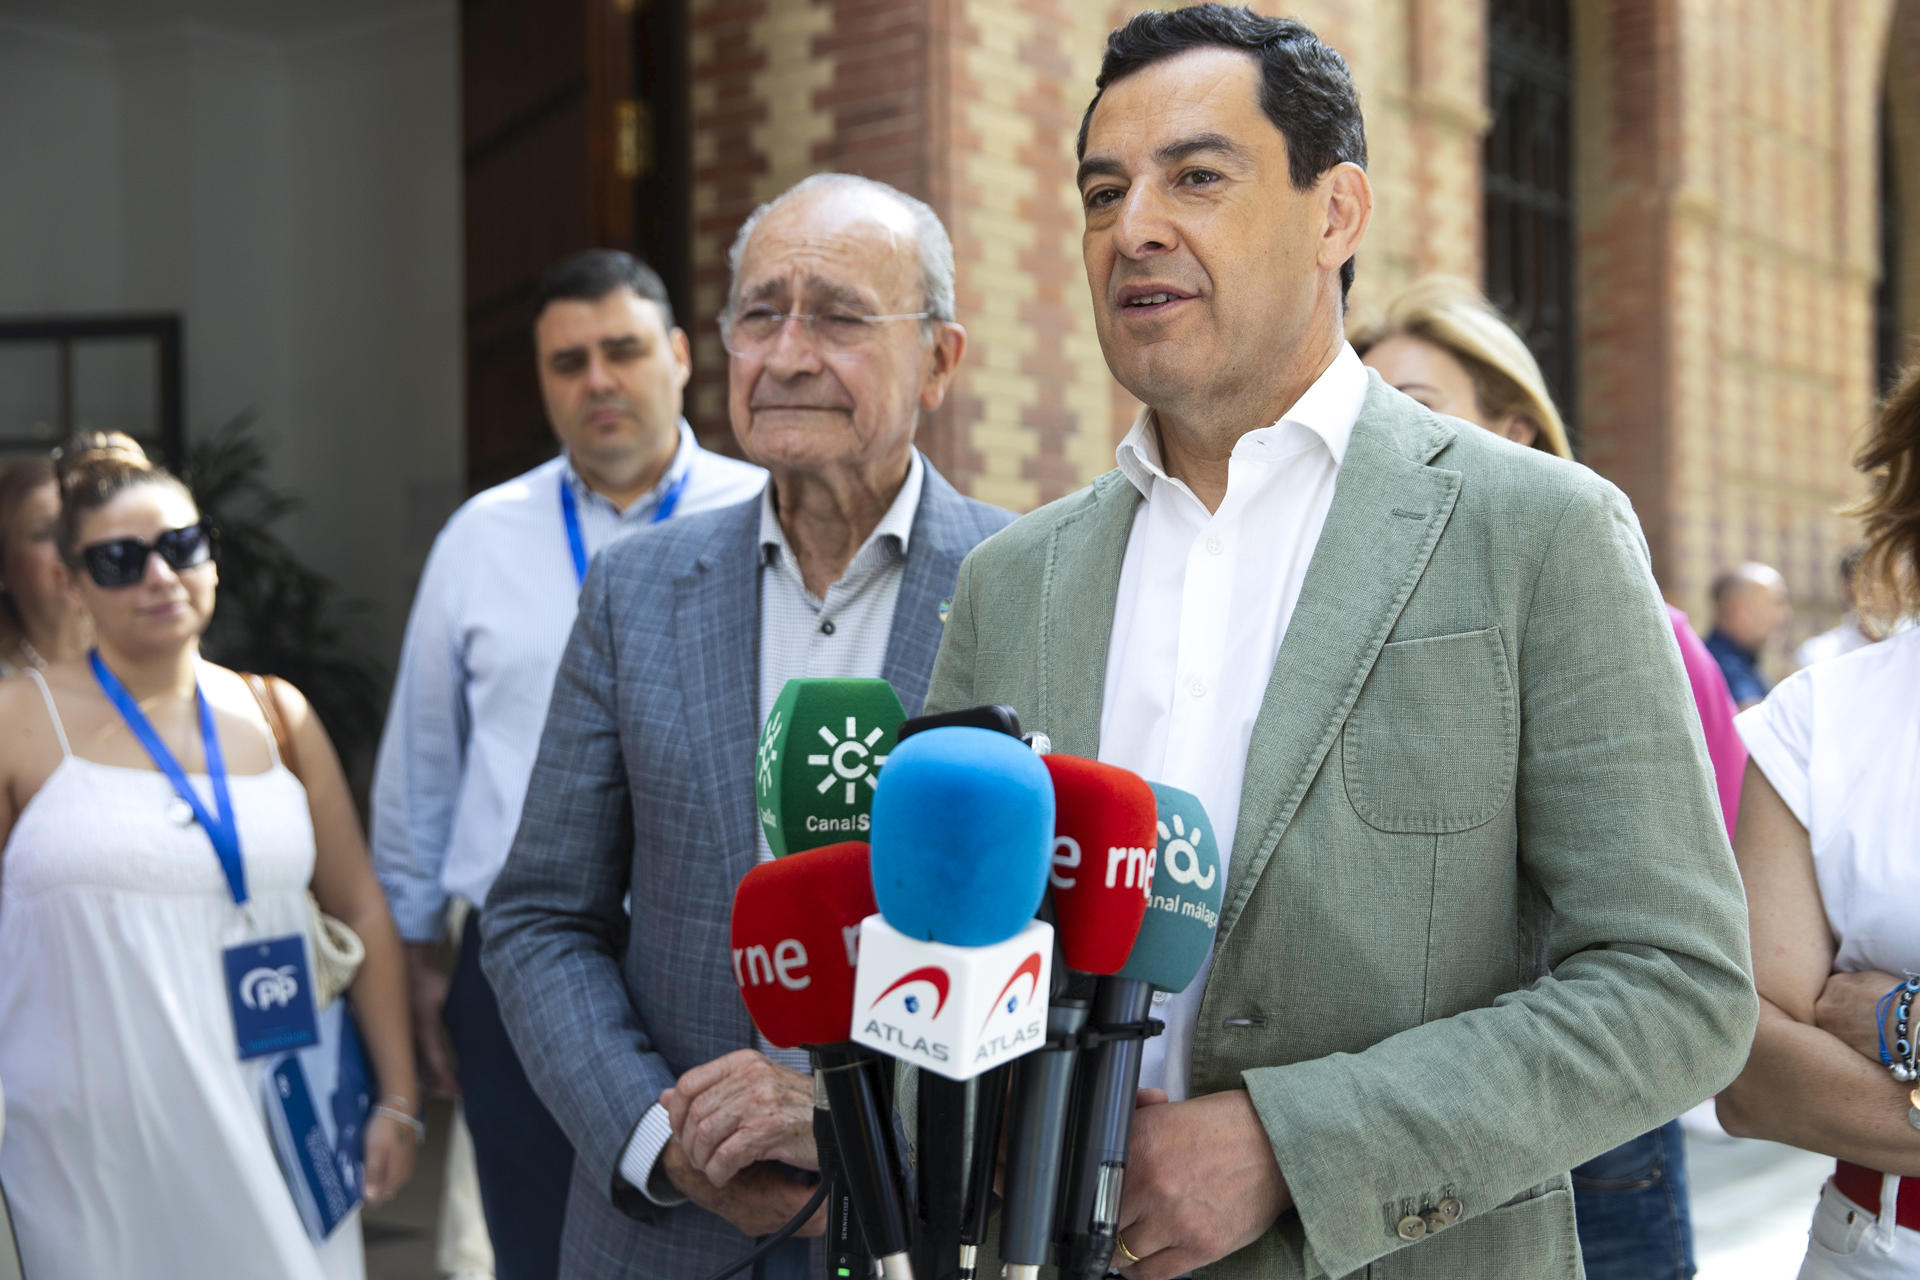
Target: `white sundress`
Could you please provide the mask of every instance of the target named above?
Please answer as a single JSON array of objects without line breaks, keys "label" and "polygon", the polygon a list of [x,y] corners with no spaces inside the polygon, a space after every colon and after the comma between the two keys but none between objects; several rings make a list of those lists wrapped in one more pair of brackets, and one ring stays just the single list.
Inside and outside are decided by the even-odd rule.
[{"label": "white sundress", "polygon": [[[229,779],[250,898],[237,908],[209,840],[198,825],[179,826],[168,816],[174,788],[158,771],[101,764],[74,756],[44,681],[33,671],[62,747],[63,760],[18,816],[0,859],[0,1070],[9,1109],[0,1165],[28,1277],[39,1280],[193,1276],[197,1280],[363,1280],[365,1268],[357,1210],[317,1249],[306,1233],[273,1153],[261,1093],[268,1058],[240,1062],[225,988],[223,950],[251,938],[304,934],[315,844],[305,790],[275,754],[269,771]],[[211,793],[204,774],[189,776],[204,798]]]}]

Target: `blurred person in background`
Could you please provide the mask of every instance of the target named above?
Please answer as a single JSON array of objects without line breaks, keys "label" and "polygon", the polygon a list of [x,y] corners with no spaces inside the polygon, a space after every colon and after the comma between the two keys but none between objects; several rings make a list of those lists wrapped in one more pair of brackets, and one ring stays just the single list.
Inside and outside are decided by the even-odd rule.
[{"label": "blurred person in background", "polygon": [[411,1173],[417,1101],[399,946],[331,743],[303,698],[283,684],[276,701],[300,775],[284,765],[262,706],[241,676],[199,657],[199,638],[214,610],[217,580],[211,532],[186,487],[118,435],[61,455],[58,547],[94,628],[94,650],[0,684],[0,980],[0,1077],[8,1082],[8,1130],[0,1161],[28,1274],[39,1280],[188,1275],[198,1280],[341,1280],[365,1273],[357,1213],[317,1247],[310,1239],[277,1162],[262,1089],[275,1053],[241,1058],[241,1004],[260,1010],[226,974],[227,965],[253,963],[256,944],[288,946],[293,978],[313,967],[308,893],[361,938],[366,955],[348,995],[379,1087],[365,1131],[365,1195],[374,1204],[392,1195]]},{"label": "blurred person in background", "polygon": [[[1908,628],[1879,643],[1801,669],[1736,722],[1751,753],[1735,846],[1750,905],[1755,981],[1763,1001],[1756,1039],[1746,1069],[1718,1098],[1718,1115],[1729,1133],[1787,1143],[1839,1158],[1815,1210],[1801,1280],[1909,1280],[1920,1275],[1920,1084],[1912,1080],[1912,1019],[1903,1045],[1896,1023],[1901,985],[1920,969],[1920,858],[1915,858],[1920,815],[1920,630]],[[1866,547],[1856,577],[1874,613],[1908,620],[1920,612],[1920,364],[1897,382],[1855,464],[1870,477],[1869,498],[1853,513],[1864,518]]]},{"label": "blurred person in background", "polygon": [[[1566,432],[1535,358],[1508,322],[1475,288],[1454,278],[1430,277],[1413,283],[1388,301],[1378,322],[1358,327],[1352,342],[1364,361],[1397,389],[1436,411],[1457,417],[1521,444],[1571,460]],[[1639,1280],[1643,1277],[1687,1277],[1695,1273],[1682,1129],[1677,1118],[1572,1170],[1579,1237],[1588,1280]],[[1716,664],[1680,610],[1667,606],[1713,764],[1723,815],[1731,825],[1746,754],[1733,729],[1734,705]]]},{"label": "blurred person in background", "polygon": [[57,550],[55,537],[60,503],[52,459],[31,457],[0,468],[0,677],[30,666],[44,670],[48,663],[77,658],[86,650],[89,632],[86,614],[68,587],[67,573]]},{"label": "blurred person in background", "polygon": [[[574,1149],[527,1079],[478,956],[490,923],[486,904],[514,836],[553,686],[590,560],[610,544],[647,527],[754,498],[766,483],[762,469],[701,448],[681,413],[691,354],[659,275],[624,251],[587,250],[550,266],[536,286],[533,350],[547,417],[561,447],[558,457],[470,499],[447,522],[430,553],[412,607],[374,775],[371,848],[407,951],[416,1041],[428,1085],[461,1095],[498,1275],[502,1280],[547,1280],[557,1269]],[[451,982],[436,969],[435,956],[456,904],[468,905]],[[450,1035],[457,1062],[457,1085],[444,1043]]]},{"label": "blurred person in background", "polygon": [[1713,625],[1704,642],[1718,664],[1738,707],[1744,710],[1764,699],[1770,686],[1760,667],[1761,653],[1789,620],[1791,607],[1787,585],[1779,571],[1760,562],[1746,562],[1717,576],[1711,586]]},{"label": "blurred person in background", "polygon": [[1838,565],[1838,574],[1846,609],[1840,621],[1834,628],[1809,638],[1793,653],[1795,667],[1805,667],[1826,659],[1843,655],[1883,639],[1887,633],[1876,621],[1861,617],[1855,591],[1855,579],[1865,548],[1864,544],[1854,544],[1842,556]]},{"label": "blurred person in background", "polygon": [[1458,417],[1515,442],[1569,460],[1573,457],[1562,418],[1554,405],[1537,361],[1507,320],[1472,285],[1453,277],[1436,276],[1419,279],[1388,300],[1377,321],[1356,327],[1349,339],[1357,354],[1391,386],[1438,413]]}]

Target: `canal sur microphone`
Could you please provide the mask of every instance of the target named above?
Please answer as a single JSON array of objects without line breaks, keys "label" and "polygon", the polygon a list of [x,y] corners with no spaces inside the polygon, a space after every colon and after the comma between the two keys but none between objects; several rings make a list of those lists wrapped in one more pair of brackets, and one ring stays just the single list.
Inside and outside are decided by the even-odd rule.
[{"label": "canal sur microphone", "polygon": [[770,847],[776,856],[843,841],[868,839],[868,813],[878,779],[905,715],[897,694],[885,679],[789,679],[769,713],[758,742],[755,762],[756,810]]},{"label": "canal sur microphone", "polygon": [[1075,1089],[1070,1145],[1057,1234],[1059,1270],[1064,1280],[1099,1280],[1107,1274],[1117,1240],[1119,1207],[1144,1044],[1137,1033],[1149,1014],[1153,991],[1182,992],[1193,980],[1212,947],[1225,884],[1217,842],[1201,801],[1190,793],[1160,784],[1151,784],[1157,806],[1157,862],[1149,907],[1124,968],[1097,983],[1090,1022],[1097,1031],[1134,1030],[1096,1045],[1083,1056]]},{"label": "canal sur microphone", "polygon": [[1058,823],[1049,882],[1065,979],[1057,982],[1048,1016],[1046,1046],[1015,1064],[1008,1114],[1001,1253],[1010,1280],[1031,1280],[1050,1259],[1076,1059],[1099,975],[1112,974],[1124,965],[1134,946],[1151,891],[1154,872],[1156,804],[1150,785],[1129,771],[1080,757],[1050,755],[1043,760],[1055,787]]},{"label": "canal sur microphone", "polygon": [[[902,1172],[880,1060],[849,1042],[860,921],[873,913],[869,852],[865,843],[845,842],[804,851],[753,867],[736,889],[731,929],[733,971],[750,1015],[762,1035],[776,1047],[808,1046],[814,1065],[816,1107],[815,1130],[823,1178],[829,1182],[829,1249],[852,1275],[866,1275],[868,1255],[878,1260],[886,1277],[911,1277]],[[847,1239],[845,1202],[831,1188],[840,1187],[860,1228],[861,1241]],[[825,1125],[818,1103],[825,1101]]]}]

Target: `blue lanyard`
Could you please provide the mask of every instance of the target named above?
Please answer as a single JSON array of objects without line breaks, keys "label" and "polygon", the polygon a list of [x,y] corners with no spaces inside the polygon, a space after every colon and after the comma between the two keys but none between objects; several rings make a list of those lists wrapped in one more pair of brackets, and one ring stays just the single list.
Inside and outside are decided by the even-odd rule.
[{"label": "blue lanyard", "polygon": [[236,904],[245,904],[248,896],[237,825],[228,787],[227,772],[210,708],[196,680],[196,693],[206,765],[215,798],[215,813],[210,814],[181,767],[125,687],[106,666],[95,649],[89,652],[89,661],[100,686],[119,711],[127,725],[191,811],[213,845]]},{"label": "blue lanyard", "polygon": [[[560,502],[577,586],[583,585],[589,563],[576,499],[564,473],[560,483]],[[690,466],[679,476],[658,501],[648,523],[655,524],[668,520],[674,513],[687,485],[691,472]]]}]

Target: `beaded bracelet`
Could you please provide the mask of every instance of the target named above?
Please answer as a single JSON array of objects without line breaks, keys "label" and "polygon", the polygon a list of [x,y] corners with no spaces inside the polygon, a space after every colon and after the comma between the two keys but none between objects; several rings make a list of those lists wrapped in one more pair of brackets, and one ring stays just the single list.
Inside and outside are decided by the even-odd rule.
[{"label": "beaded bracelet", "polygon": [[[1920,1082],[1920,1054],[1911,1027],[1912,1007],[1916,994],[1920,994],[1920,975],[1904,980],[1877,1003],[1875,1011],[1879,1014],[1881,1058],[1897,1082],[1904,1084],[1916,1084],[1909,1094],[1908,1124],[1920,1131]],[[1890,1054],[1886,1044],[1886,1007],[1891,1002],[1893,1006],[1893,1016],[1895,1041]]]},{"label": "beaded bracelet", "polygon": [[[1911,1033],[1911,1009],[1916,993],[1920,993],[1920,977],[1909,977],[1889,992],[1876,1004],[1876,1013],[1879,1021],[1881,1062],[1889,1068],[1896,1081],[1907,1084],[1920,1078],[1920,1071],[1916,1071],[1914,1038]],[[1886,1041],[1886,1010],[1890,1002],[1894,1007],[1895,1042],[1890,1053]]]},{"label": "beaded bracelet", "polygon": [[[391,1095],[382,1098],[371,1110],[372,1114],[383,1116],[400,1124],[413,1132],[417,1145],[423,1145],[426,1139],[426,1124],[411,1112],[411,1100],[399,1095]],[[398,1102],[399,1106],[387,1105]]]}]

